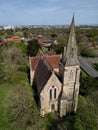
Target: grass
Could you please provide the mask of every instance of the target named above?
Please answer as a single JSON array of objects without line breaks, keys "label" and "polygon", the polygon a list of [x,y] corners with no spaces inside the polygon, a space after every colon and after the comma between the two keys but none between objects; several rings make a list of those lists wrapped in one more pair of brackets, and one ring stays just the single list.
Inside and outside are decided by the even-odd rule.
[{"label": "grass", "polygon": [[92,65],[98,72],[98,63],[92,63]]},{"label": "grass", "polygon": [[6,130],[8,127],[8,118],[6,112],[6,100],[9,94],[9,86],[8,86],[5,84],[1,84],[0,87],[0,130]]}]

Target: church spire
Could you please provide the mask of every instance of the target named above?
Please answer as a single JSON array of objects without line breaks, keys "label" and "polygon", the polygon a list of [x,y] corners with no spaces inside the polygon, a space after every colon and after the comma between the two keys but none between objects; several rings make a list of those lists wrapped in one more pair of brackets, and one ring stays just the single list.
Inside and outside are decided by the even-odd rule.
[{"label": "church spire", "polygon": [[75,32],[75,28],[74,15],[73,16],[70,28],[70,32],[67,46],[66,53],[66,57],[65,61],[66,61],[65,65],[68,66],[75,65],[79,64],[77,57],[77,52],[76,41]]}]

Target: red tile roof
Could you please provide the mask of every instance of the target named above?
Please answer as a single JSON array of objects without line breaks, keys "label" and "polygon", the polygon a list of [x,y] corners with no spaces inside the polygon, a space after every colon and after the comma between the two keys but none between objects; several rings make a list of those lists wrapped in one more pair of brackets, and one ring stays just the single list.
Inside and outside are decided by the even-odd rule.
[{"label": "red tile roof", "polygon": [[54,55],[52,56],[45,56],[46,59],[50,65],[53,69],[58,68],[59,68],[59,64],[61,57],[60,59],[60,55]]},{"label": "red tile roof", "polygon": [[32,70],[36,70],[36,68],[38,64],[40,57],[30,57],[31,67]]},{"label": "red tile roof", "polygon": [[21,37],[17,36],[12,36],[14,37],[8,38],[5,40],[8,42],[15,40],[16,41],[21,40]]},{"label": "red tile roof", "polygon": [[11,38],[7,38],[6,41],[9,42],[14,40]]},{"label": "red tile roof", "polygon": [[17,36],[13,36],[13,38],[12,36],[13,40],[21,40],[21,37]]},{"label": "red tile roof", "polygon": [[[59,68],[59,64],[61,57],[60,59],[60,55],[54,55],[52,56],[45,56],[45,58],[49,64],[53,69],[58,68]],[[31,57],[31,68],[32,70],[36,70],[38,63],[40,59],[40,57]]]}]

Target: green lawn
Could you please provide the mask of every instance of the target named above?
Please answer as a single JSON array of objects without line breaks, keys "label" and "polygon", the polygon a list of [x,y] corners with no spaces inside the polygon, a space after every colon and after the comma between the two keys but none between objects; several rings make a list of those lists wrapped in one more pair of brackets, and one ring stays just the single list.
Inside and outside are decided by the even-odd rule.
[{"label": "green lawn", "polygon": [[0,87],[0,130],[7,130],[8,126],[8,120],[6,112],[6,100],[8,96],[9,92],[9,86],[8,86],[5,84],[1,84]]}]

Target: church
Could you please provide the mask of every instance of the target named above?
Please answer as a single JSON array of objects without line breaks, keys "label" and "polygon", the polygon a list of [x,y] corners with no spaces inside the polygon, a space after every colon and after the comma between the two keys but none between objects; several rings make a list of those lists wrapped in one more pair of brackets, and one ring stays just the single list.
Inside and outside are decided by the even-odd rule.
[{"label": "church", "polygon": [[77,50],[75,33],[75,29],[74,16],[73,16],[70,28],[70,30],[68,42],[66,47],[64,47],[64,51],[62,57],[60,55],[46,56],[42,55],[34,57],[29,57],[30,71],[30,77],[31,85],[35,84],[34,85],[37,89],[37,94],[39,98],[39,105],[41,117],[48,113],[57,111],[61,117],[65,116],[68,113],[72,112],[76,112],[78,103],[79,85],[80,85],[79,81],[80,75],[80,67],[77,55]]}]

